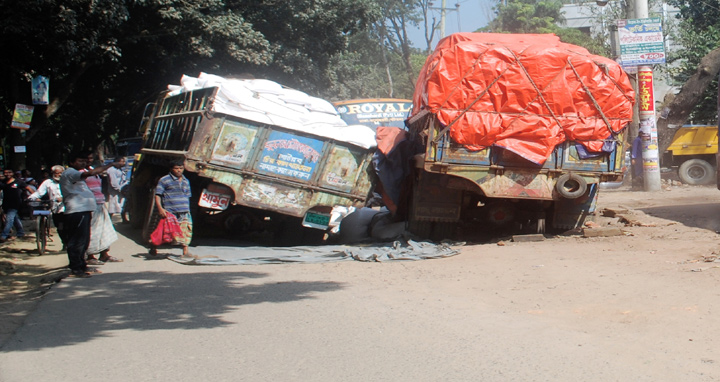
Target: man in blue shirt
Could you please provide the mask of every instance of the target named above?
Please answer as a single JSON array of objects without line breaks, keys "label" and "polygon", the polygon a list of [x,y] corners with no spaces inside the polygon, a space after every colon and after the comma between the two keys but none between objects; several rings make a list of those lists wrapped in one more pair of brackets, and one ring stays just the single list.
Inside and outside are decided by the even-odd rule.
[{"label": "man in blue shirt", "polygon": [[[183,248],[183,257],[190,257],[188,250],[188,246],[192,238],[192,220],[189,205],[189,200],[191,196],[191,190],[189,180],[183,175],[184,169],[184,164],[179,161],[171,164],[170,170],[169,174],[162,177],[158,182],[155,192],[155,204],[159,214],[162,218],[166,218],[169,214],[173,214],[177,219],[181,229],[177,232],[173,232],[174,244],[180,244]],[[150,255],[156,255],[157,251],[155,247],[151,246]]]}]

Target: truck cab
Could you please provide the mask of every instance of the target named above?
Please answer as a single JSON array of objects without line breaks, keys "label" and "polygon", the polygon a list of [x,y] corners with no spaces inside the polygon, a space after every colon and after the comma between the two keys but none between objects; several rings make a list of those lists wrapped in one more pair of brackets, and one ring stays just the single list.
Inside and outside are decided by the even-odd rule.
[{"label": "truck cab", "polygon": [[716,156],[718,152],[718,127],[713,125],[687,125],[681,127],[677,130],[671,143],[663,155],[662,166],[670,168],[677,168],[679,179],[684,183],[692,185],[704,185],[714,182],[717,165]]}]

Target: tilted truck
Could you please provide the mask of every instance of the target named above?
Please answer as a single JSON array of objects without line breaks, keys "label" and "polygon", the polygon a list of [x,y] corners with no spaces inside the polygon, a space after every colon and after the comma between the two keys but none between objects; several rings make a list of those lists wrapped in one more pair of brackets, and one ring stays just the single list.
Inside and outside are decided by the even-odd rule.
[{"label": "tilted truck", "polygon": [[168,173],[168,165],[174,160],[183,160],[192,189],[191,210],[196,228],[235,238],[254,232],[271,232],[275,234],[274,243],[295,244],[309,238],[320,238],[328,227],[332,209],[336,206],[363,206],[372,188],[370,164],[375,144],[374,132],[366,126],[347,126],[330,103],[267,80],[234,80],[203,73],[197,78],[183,76],[181,87],[171,87],[171,92],[161,97],[145,121],[146,129],[140,157],[135,166],[131,183],[132,223],[143,228],[144,237],[148,238],[158,221],[154,205],[154,189],[159,178]]},{"label": "tilted truck", "polygon": [[579,228],[595,209],[599,183],[621,180],[626,143],[625,128],[631,120],[634,92],[626,74],[619,65],[610,59],[590,54],[586,49],[563,43],[554,35],[530,35],[475,33],[458,33],[441,40],[421,71],[415,89],[413,114],[408,121],[411,136],[422,144],[425,152],[416,156],[411,199],[408,208],[409,229],[422,236],[440,238],[450,236],[459,222],[479,222],[489,229],[513,224],[531,232],[543,233],[547,227],[566,229]]},{"label": "tilted truck", "polygon": [[663,167],[672,168],[677,167],[679,179],[684,183],[694,185],[703,185],[710,184],[715,180],[716,166],[716,155],[718,151],[718,127],[714,125],[688,125],[678,128],[671,143],[665,151],[661,161]]}]

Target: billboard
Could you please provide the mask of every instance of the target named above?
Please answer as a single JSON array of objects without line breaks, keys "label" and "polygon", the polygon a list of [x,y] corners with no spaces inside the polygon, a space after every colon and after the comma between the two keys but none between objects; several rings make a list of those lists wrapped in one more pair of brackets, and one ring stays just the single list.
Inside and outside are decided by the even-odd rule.
[{"label": "billboard", "polygon": [[402,99],[378,98],[380,99],[359,99],[343,101],[333,103],[343,120],[349,125],[359,124],[367,126],[375,130],[380,126],[393,126],[405,129],[404,121],[408,118],[412,109],[412,100]]},{"label": "billboard", "polygon": [[618,20],[617,23],[621,54],[621,61],[623,66],[633,66],[659,64],[664,64],[666,56],[664,46],[664,39],[662,33],[662,24],[660,18],[655,18]]}]

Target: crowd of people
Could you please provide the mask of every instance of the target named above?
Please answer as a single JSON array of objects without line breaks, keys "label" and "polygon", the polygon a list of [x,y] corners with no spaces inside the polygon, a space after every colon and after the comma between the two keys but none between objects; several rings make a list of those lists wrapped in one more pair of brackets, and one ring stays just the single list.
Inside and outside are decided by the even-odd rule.
[{"label": "crowd of people", "polygon": [[[25,233],[20,216],[28,213],[26,201],[45,200],[49,202],[52,218],[63,246],[63,250],[67,251],[71,277],[85,278],[101,271],[88,265],[101,265],[107,262],[119,262],[123,260],[109,254],[111,244],[118,239],[111,218],[111,214],[122,213],[124,199],[121,190],[128,182],[122,169],[125,165],[125,158],[116,158],[114,162],[94,167],[94,153],[87,151],[70,154],[67,168],[60,165],[51,166],[51,172],[44,172],[40,184],[30,176],[30,172],[26,170],[22,172],[9,168],[4,169],[0,181],[0,191],[2,195],[2,215],[4,219],[0,242],[24,237]],[[107,199],[103,189],[103,177],[107,185]]]},{"label": "crowd of people", "polygon": [[[54,224],[67,256],[72,277],[82,278],[91,277],[93,273],[101,273],[98,268],[90,265],[102,265],[108,262],[122,262],[123,259],[110,255],[110,247],[118,238],[112,220],[113,214],[120,214],[122,221],[126,221],[123,212],[125,200],[123,189],[129,182],[122,168],[126,165],[125,157],[117,157],[114,162],[93,167],[94,154],[88,151],[69,154],[67,168],[60,165],[51,166],[50,171],[44,172],[40,184],[30,177],[30,172],[17,172],[9,168],[3,170],[0,179],[0,206],[4,220],[0,243],[13,239],[12,232],[18,238],[23,238],[25,234],[20,217],[28,201],[47,200]],[[174,217],[178,228],[170,232],[172,243],[182,246],[184,258],[189,256],[188,247],[192,238],[192,221],[189,202],[191,195],[190,183],[184,175],[183,161],[170,163],[169,173],[159,180],[155,192],[155,202],[160,218]],[[151,244],[149,255],[157,256],[157,248]]]}]

